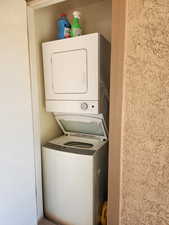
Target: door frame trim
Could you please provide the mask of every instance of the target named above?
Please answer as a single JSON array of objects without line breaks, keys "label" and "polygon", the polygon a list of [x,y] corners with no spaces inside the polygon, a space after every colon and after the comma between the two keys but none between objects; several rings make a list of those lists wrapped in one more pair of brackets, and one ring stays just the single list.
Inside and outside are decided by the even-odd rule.
[{"label": "door frame trim", "polygon": [[125,67],[126,49],[127,13],[127,0],[112,1],[112,34],[111,57],[111,73],[110,82],[110,106],[109,129],[109,155],[108,192],[108,200],[107,221],[108,225],[117,225],[121,224],[121,215],[122,207],[121,203],[122,193],[122,170],[123,162],[122,164],[123,156],[122,148],[123,146],[123,133],[124,115],[123,111],[124,103],[124,75]]},{"label": "door frame trim", "polygon": [[30,7],[35,10],[49,6],[62,2],[66,1],[68,0],[34,0],[29,2],[28,1],[27,6]]},{"label": "door frame trim", "polygon": [[34,146],[35,168],[35,174],[36,190],[37,214],[37,223],[42,219],[44,215],[43,208],[43,202],[42,181],[42,176],[41,155],[41,148],[40,127],[40,120],[39,101],[38,88],[37,67],[37,62],[36,57],[37,59],[36,48],[36,37],[35,18],[34,18],[36,9],[37,10],[43,8],[62,2],[66,1],[68,0],[33,0],[35,1],[27,2],[27,22],[28,40],[29,54],[30,74],[31,90],[32,110],[34,139]]}]

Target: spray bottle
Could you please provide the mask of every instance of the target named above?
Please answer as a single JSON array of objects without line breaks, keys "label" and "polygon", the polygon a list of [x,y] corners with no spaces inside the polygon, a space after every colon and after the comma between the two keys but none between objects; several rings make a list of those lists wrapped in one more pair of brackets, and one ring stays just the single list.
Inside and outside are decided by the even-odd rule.
[{"label": "spray bottle", "polygon": [[80,18],[80,12],[78,11],[74,11],[73,14],[73,18],[74,16],[73,21],[71,28],[71,37],[74,37],[79,36],[83,33],[82,32],[81,26],[79,22]]}]

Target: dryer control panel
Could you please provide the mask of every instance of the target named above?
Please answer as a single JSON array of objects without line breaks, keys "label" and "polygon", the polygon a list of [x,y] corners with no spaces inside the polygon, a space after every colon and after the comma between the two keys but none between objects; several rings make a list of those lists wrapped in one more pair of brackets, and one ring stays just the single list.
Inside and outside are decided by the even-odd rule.
[{"label": "dryer control panel", "polygon": [[49,102],[51,101],[47,101],[46,104],[47,111],[51,112],[64,113],[76,113],[78,112],[80,114],[98,114],[99,108],[99,106],[98,101],[58,101],[57,104],[53,105]]},{"label": "dryer control panel", "polygon": [[87,110],[89,107],[88,103],[84,102],[82,103],[81,104],[81,109],[83,110]]}]

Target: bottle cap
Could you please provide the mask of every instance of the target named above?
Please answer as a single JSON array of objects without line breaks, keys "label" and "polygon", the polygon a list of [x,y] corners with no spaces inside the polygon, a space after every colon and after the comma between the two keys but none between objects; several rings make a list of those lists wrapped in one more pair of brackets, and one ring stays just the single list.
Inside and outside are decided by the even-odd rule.
[{"label": "bottle cap", "polygon": [[64,13],[60,14],[60,17],[64,17],[68,16]]},{"label": "bottle cap", "polygon": [[80,19],[80,12],[78,11],[74,11],[73,14],[74,17]]}]

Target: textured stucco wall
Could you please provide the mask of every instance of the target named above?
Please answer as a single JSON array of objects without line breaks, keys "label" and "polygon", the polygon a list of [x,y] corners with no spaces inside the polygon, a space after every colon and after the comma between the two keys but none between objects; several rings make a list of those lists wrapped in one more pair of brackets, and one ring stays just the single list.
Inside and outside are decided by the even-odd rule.
[{"label": "textured stucco wall", "polygon": [[169,0],[128,0],[127,23],[127,32],[126,65],[124,76],[123,130],[122,159],[121,213],[121,225],[169,225]]}]

